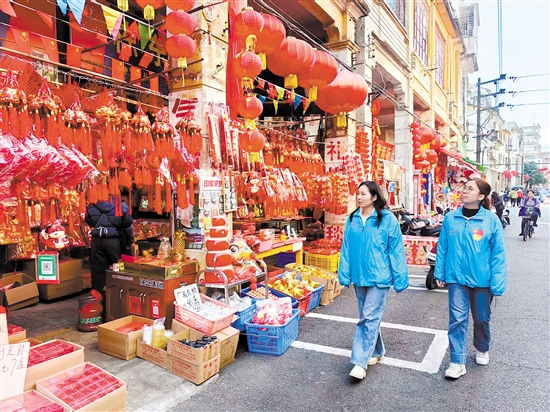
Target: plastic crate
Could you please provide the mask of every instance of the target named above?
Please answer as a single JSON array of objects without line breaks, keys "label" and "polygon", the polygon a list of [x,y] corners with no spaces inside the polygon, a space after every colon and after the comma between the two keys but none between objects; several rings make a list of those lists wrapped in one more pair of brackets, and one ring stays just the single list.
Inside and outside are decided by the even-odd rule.
[{"label": "plastic crate", "polygon": [[338,270],[339,261],[340,257],[340,253],[333,255],[322,255],[309,253],[305,253],[305,265],[315,266],[327,270],[331,272],[337,272]]},{"label": "plastic crate", "polygon": [[223,318],[213,321],[206,318],[193,311],[187,309],[174,302],[175,310],[175,318],[180,322],[192,328],[200,331],[208,335],[214,334],[231,325],[236,310],[225,304],[201,294],[200,296],[203,303],[207,301],[211,302],[217,305],[229,308],[233,311],[230,314]]},{"label": "plastic crate", "polygon": [[299,323],[299,310],[293,310],[292,316],[286,324],[281,326],[259,325],[250,323],[246,323],[246,329],[248,348],[250,352],[281,356],[298,337]]},{"label": "plastic crate", "polygon": [[301,317],[308,313],[312,294],[311,292],[306,293],[302,298],[297,298],[293,296],[285,294],[285,293],[274,290],[270,288],[270,290],[272,290],[275,292],[279,293],[285,297],[290,297],[298,302],[298,308],[300,311],[300,315]]},{"label": "plastic crate", "polygon": [[[290,297],[291,299],[291,305],[293,309],[297,309],[298,307],[298,300],[295,298],[278,291],[271,288],[270,287],[268,293],[278,298],[281,297]],[[257,299],[248,295],[250,289],[249,287],[241,290],[241,297],[248,296],[251,298],[253,303],[255,303]],[[263,285],[259,285],[259,287],[263,287]]]},{"label": "plastic crate", "polygon": [[319,287],[314,290],[311,294],[310,303],[309,302],[308,312],[319,306],[321,298],[321,296],[323,292],[325,287],[324,285],[320,285]]},{"label": "plastic crate", "polygon": [[235,313],[238,317],[238,319],[231,324],[231,326],[238,330],[243,331],[247,328],[246,327],[245,323],[250,321],[252,318],[256,310],[256,306],[253,302],[252,305],[242,311]]}]

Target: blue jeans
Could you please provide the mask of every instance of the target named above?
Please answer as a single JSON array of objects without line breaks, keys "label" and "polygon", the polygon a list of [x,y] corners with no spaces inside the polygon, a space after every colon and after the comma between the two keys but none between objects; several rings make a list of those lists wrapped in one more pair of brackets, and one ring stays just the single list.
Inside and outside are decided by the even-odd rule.
[{"label": "blue jeans", "polygon": [[385,308],[387,295],[389,288],[367,287],[355,286],[360,316],[360,320],[357,324],[353,342],[351,358],[351,363],[367,370],[367,364],[371,357],[381,357],[385,355],[385,349],[382,338],[380,328],[381,319]]},{"label": "blue jeans", "polygon": [[489,288],[471,288],[456,284],[448,284],[449,302],[449,323],[448,336],[450,348],[451,362],[461,364],[466,364],[467,352],[467,344],[469,313],[471,307],[472,316],[474,323],[474,346],[478,351],[483,352],[489,351],[490,338],[490,328],[491,302],[493,298]]}]

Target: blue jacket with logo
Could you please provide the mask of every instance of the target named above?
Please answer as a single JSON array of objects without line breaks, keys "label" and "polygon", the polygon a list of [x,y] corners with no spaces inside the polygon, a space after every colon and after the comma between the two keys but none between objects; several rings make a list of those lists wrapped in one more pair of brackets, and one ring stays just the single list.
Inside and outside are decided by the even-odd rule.
[{"label": "blue jacket with logo", "polygon": [[437,247],[435,274],[435,278],[449,284],[457,284],[474,288],[490,288],[491,293],[496,296],[500,296],[506,290],[507,274],[504,234],[502,224],[496,214],[481,207],[474,217],[466,218],[462,213],[462,208],[452,211],[445,216]]},{"label": "blue jacket with logo", "polygon": [[340,283],[345,287],[352,282],[357,286],[364,286],[393,287],[398,293],[406,289],[409,285],[408,274],[404,245],[399,223],[393,214],[387,210],[382,210],[383,216],[380,227],[376,226],[377,213],[375,210],[363,224],[359,209],[353,215],[352,220],[348,219],[345,227],[338,273]]}]

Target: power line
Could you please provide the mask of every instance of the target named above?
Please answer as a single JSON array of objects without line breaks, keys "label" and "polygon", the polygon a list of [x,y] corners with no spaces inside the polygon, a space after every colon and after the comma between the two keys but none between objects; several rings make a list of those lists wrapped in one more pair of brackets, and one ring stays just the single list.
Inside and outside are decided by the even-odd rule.
[{"label": "power line", "polygon": [[512,80],[513,82],[517,82],[519,79],[533,77],[537,77],[550,76],[550,73],[546,73],[548,74],[537,74],[533,75],[515,76],[508,76],[508,79]]},{"label": "power line", "polygon": [[512,108],[512,110],[516,107],[525,106],[542,105],[549,105],[550,103],[550,102],[538,102],[540,103],[535,103],[517,104],[509,104],[505,106]]},{"label": "power line", "polygon": [[511,91],[508,91],[505,93],[512,94],[513,98],[517,94],[523,93],[538,92],[550,91],[550,89],[534,89],[532,90]]}]

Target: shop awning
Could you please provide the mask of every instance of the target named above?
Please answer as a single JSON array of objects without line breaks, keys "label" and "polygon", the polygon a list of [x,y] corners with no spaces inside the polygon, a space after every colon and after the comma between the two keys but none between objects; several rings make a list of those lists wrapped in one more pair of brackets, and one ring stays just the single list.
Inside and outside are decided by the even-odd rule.
[{"label": "shop awning", "polygon": [[486,168],[480,164],[469,159],[465,157],[460,153],[452,153],[445,149],[446,148],[441,148],[440,153],[444,154],[449,157],[453,158],[459,162],[460,166],[464,167],[473,172],[478,173],[483,173]]}]

